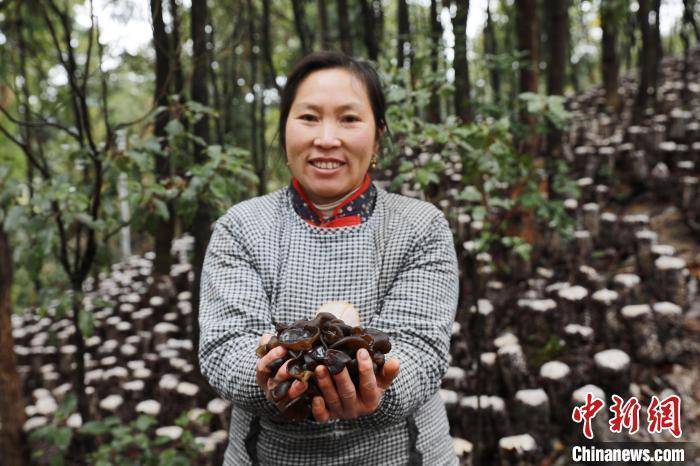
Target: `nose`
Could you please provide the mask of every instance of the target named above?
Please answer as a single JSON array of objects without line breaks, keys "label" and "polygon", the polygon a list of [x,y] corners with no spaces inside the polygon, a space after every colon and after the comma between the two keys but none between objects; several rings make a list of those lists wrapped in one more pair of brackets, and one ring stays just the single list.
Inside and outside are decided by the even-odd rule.
[{"label": "nose", "polygon": [[331,148],[340,146],[340,141],[337,135],[335,124],[331,121],[325,120],[321,126],[321,134],[314,139],[314,145],[318,147],[325,148]]}]

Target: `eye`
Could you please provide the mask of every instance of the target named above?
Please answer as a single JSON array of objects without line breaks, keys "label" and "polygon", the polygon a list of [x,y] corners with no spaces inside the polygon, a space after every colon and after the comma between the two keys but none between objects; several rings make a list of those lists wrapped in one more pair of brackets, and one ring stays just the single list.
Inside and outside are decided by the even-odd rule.
[{"label": "eye", "polygon": [[353,115],[347,115],[343,117],[343,121],[354,122],[359,121],[359,119],[357,116]]},{"label": "eye", "polygon": [[303,114],[305,115],[301,115],[299,118],[305,121],[314,121],[316,118],[317,117],[311,114]]}]

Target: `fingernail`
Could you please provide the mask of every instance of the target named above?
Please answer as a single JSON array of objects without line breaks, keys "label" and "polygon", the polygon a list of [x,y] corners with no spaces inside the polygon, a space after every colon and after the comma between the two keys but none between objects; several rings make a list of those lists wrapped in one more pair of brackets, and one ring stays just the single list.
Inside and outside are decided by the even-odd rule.
[{"label": "fingernail", "polygon": [[359,358],[363,360],[367,360],[369,357],[368,353],[365,349],[361,349],[360,351],[359,349]]},{"label": "fingernail", "polygon": [[315,396],[312,402],[315,407],[320,407],[321,403],[321,402],[320,398],[316,397]]}]

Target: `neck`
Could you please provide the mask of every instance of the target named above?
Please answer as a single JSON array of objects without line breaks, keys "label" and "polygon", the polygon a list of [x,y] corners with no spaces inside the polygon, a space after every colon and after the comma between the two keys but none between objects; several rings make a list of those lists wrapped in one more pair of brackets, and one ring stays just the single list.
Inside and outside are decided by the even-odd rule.
[{"label": "neck", "polygon": [[359,189],[360,189],[364,181],[364,178],[357,187],[355,187],[348,192],[342,195],[331,198],[326,198],[314,196],[307,194],[310,201],[318,208],[328,208],[336,206],[349,197]]}]

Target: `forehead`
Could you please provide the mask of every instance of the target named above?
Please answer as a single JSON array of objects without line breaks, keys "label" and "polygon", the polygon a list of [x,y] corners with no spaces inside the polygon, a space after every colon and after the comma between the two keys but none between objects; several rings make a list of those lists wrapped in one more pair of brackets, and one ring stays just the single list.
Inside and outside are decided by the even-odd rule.
[{"label": "forehead", "polygon": [[326,106],[359,110],[369,110],[371,107],[364,83],[356,76],[347,70],[339,68],[314,71],[304,78],[298,87],[294,101],[292,106],[310,108]]}]

